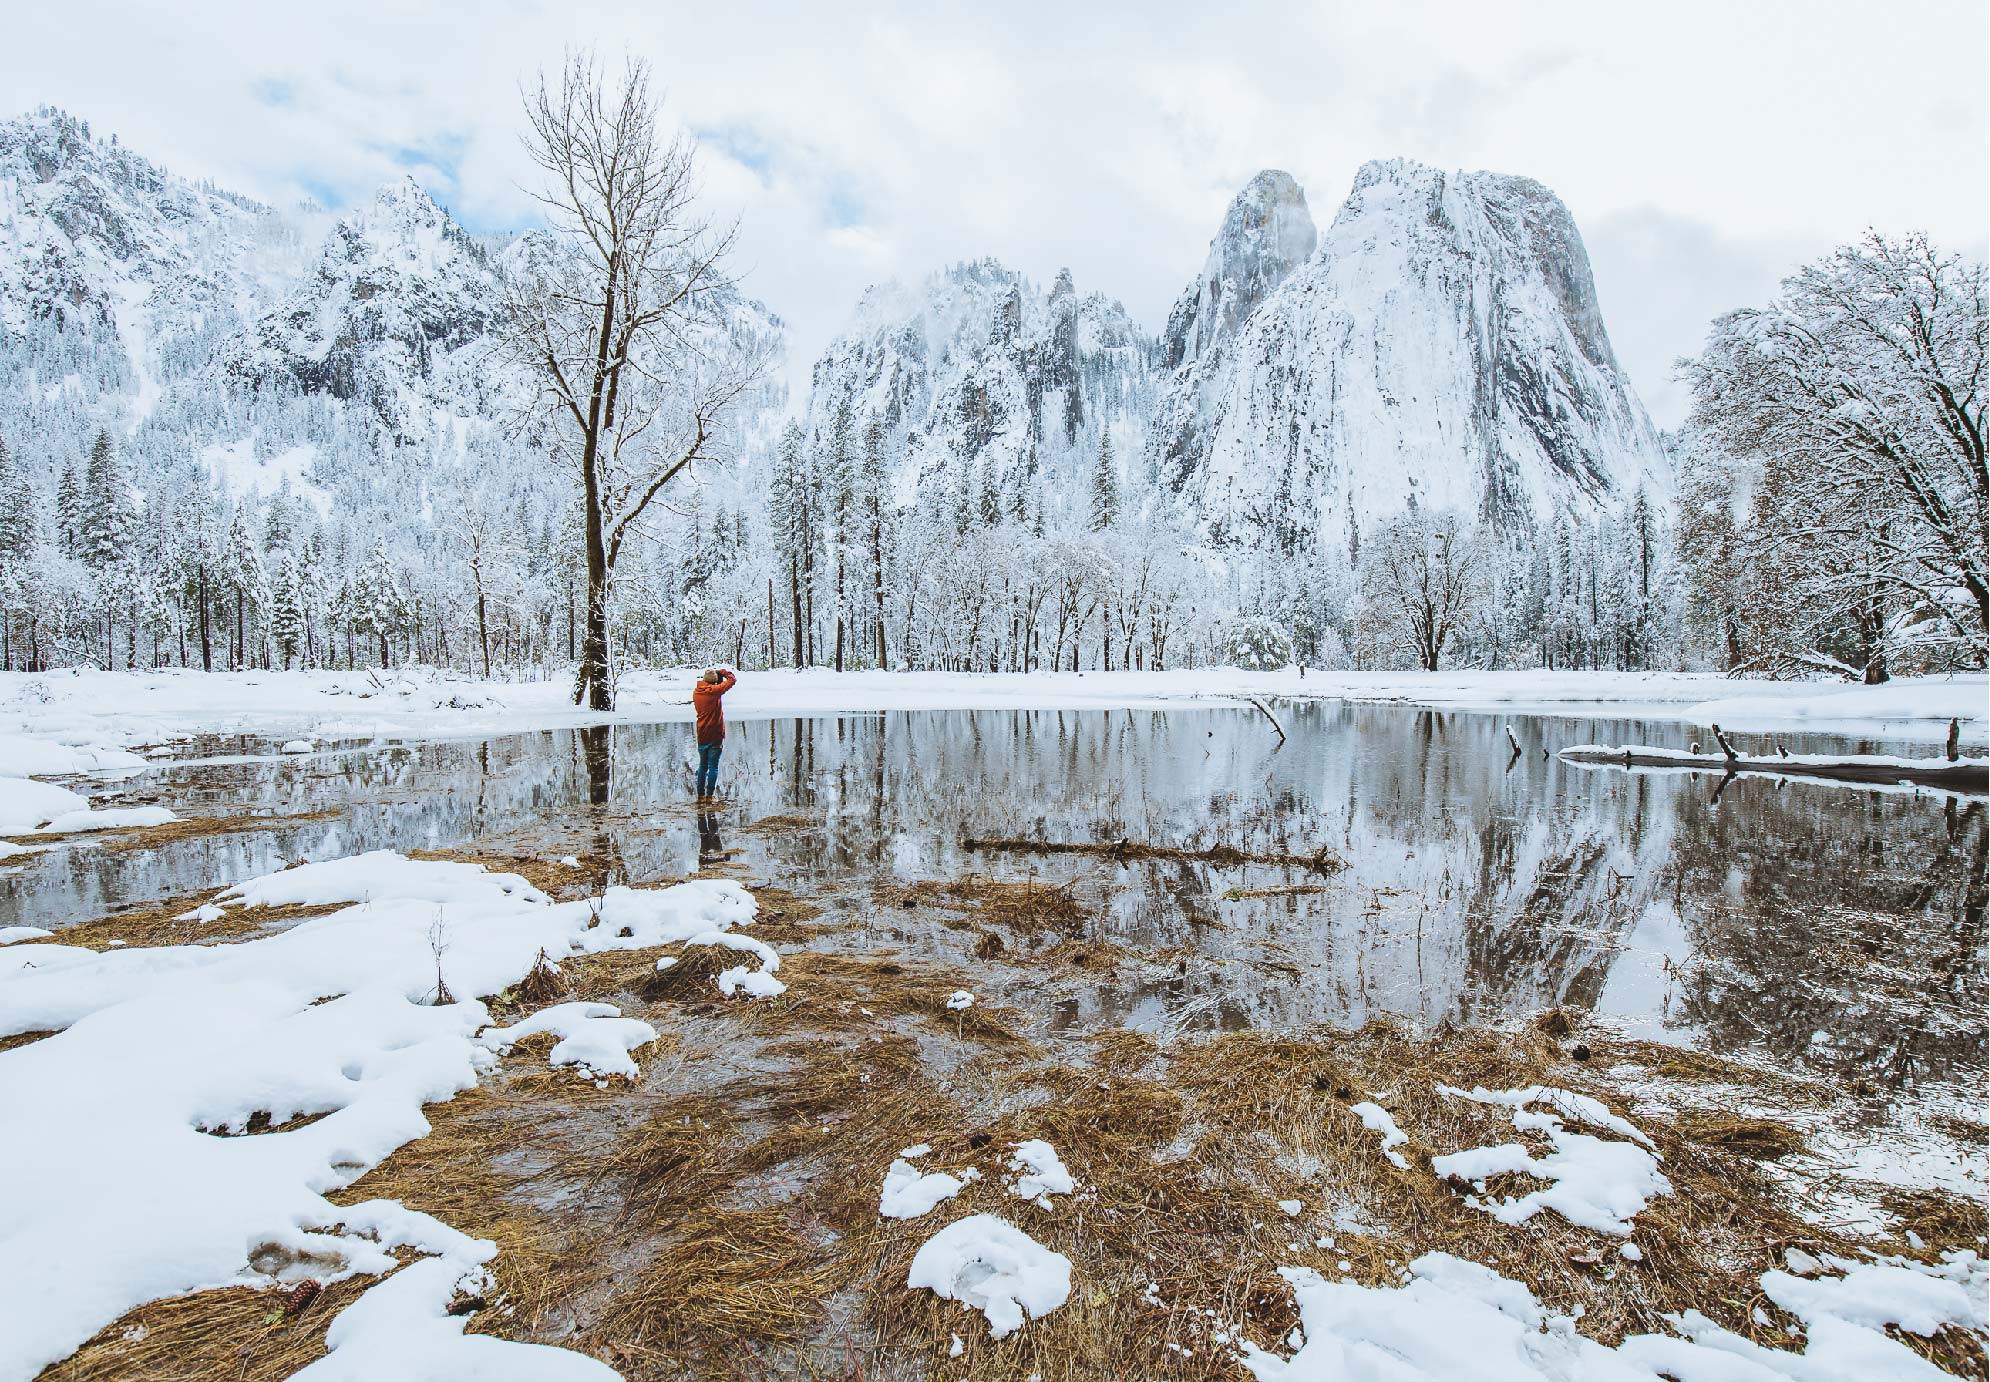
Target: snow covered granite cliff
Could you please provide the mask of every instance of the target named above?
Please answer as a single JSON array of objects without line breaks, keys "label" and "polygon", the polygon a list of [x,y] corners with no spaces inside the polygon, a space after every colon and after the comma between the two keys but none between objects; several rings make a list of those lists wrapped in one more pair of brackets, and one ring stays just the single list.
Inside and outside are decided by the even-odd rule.
[{"label": "snow covered granite cliff", "polygon": [[[1149,438],[1149,458],[1163,485],[1212,538],[1293,546],[1310,536],[1355,547],[1360,533],[1406,507],[1455,507],[1513,524],[1563,505],[1585,510],[1666,473],[1660,441],[1610,348],[1581,237],[1565,205],[1530,179],[1486,173],[1447,173],[1405,159],[1369,162],[1309,259],[1280,280],[1233,333],[1198,337],[1163,394]],[[1210,262],[1251,257],[1255,207],[1266,198],[1268,173],[1244,189],[1212,248]]]}]

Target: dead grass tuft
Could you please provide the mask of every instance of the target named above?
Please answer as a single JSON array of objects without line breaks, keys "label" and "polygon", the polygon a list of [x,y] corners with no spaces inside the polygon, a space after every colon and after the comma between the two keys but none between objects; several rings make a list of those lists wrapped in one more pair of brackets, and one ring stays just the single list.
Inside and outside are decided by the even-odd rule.
[{"label": "dead grass tuft", "polygon": [[663,1243],[645,1242],[643,1257],[618,1284],[592,1332],[621,1346],[719,1357],[797,1341],[819,1317],[838,1277],[831,1252],[801,1236],[785,1208],[733,1209],[702,1206],[690,1210],[668,1225]]},{"label": "dead grass tuft", "polygon": [[556,965],[542,948],[535,960],[533,967],[515,987],[516,997],[522,1006],[535,1009],[570,999],[574,994],[574,982],[560,967]]},{"label": "dead grass tuft", "polygon": [[697,999],[717,999],[720,995],[715,983],[718,975],[725,970],[742,965],[757,967],[759,962],[749,954],[720,945],[687,945],[674,954],[675,963],[661,970],[655,968],[657,960],[645,954],[651,973],[639,990],[641,997],[648,1002],[674,1001],[681,1002]]},{"label": "dead grass tuft", "polygon": [[812,817],[798,814],[776,814],[759,818],[742,828],[745,833],[764,835],[787,834],[820,827],[822,822]]},{"label": "dead grass tuft", "polygon": [[1017,881],[997,880],[977,873],[947,882],[926,880],[908,884],[880,884],[874,891],[874,898],[883,905],[904,907],[923,906],[943,908],[966,913],[982,921],[1008,926],[1027,934],[1046,928],[1073,935],[1081,928],[1085,916],[1074,895],[1075,882],[1055,885],[1031,879]]},{"label": "dead grass tuft", "polygon": [[1773,1161],[1803,1152],[1805,1145],[1802,1133],[1787,1124],[1773,1120],[1706,1111],[1697,1111],[1680,1115],[1675,1124],[1681,1134],[1695,1142],[1724,1149],[1757,1161]]},{"label": "dead grass tuft", "polygon": [[1982,1203],[1937,1190],[1889,1190],[1880,1197],[1882,1206],[1898,1220],[1901,1233],[1913,1231],[1934,1251],[1951,1248],[1967,1248],[1981,1251],[1986,1235],[1990,1235],[1990,1210]]}]

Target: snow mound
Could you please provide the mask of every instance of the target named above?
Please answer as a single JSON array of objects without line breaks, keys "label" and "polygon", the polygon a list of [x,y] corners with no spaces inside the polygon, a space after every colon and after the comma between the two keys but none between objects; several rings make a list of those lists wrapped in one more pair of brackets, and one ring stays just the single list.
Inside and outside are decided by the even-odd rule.
[{"label": "snow mound", "polygon": [[1051,1145],[1039,1139],[1030,1139],[1015,1145],[1009,1164],[1010,1169],[1019,1173],[1008,1189],[1017,1197],[1034,1201],[1041,1208],[1052,1209],[1050,1196],[1074,1193],[1075,1181]]},{"label": "snow mound", "polygon": [[1351,1106],[1350,1111],[1359,1117],[1365,1127],[1381,1135],[1383,1156],[1398,1169],[1408,1170],[1408,1162],[1395,1148],[1408,1140],[1389,1112],[1373,1102],[1364,1102]]},{"label": "snow mound", "polygon": [[[1765,1294],[1804,1321],[1809,1336],[1803,1354],[1766,1349],[1690,1311],[1672,1321],[1685,1337],[1635,1335],[1613,1350],[1577,1334],[1574,1319],[1547,1312],[1527,1288],[1480,1265],[1437,1252],[1410,1263],[1408,1283],[1396,1289],[1326,1281],[1309,1269],[1281,1268],[1301,1311],[1303,1344],[1287,1359],[1246,1343],[1243,1361],[1258,1382],[1447,1382],[1468,1377],[1484,1382],[1662,1382],[1844,1382],[1853,1378],[1936,1382],[1947,1376],[1880,1331],[1889,1323],[1922,1334],[1947,1323],[1981,1328],[1984,1264],[1971,1253],[1937,1268],[1898,1263],[1857,1267],[1839,1279],[1808,1283],[1773,1270],[1761,1278]],[[1790,1281],[1807,1290],[1791,1294]]]},{"label": "snow mound", "polygon": [[35,833],[42,834],[64,834],[116,829],[145,828],[174,822],[180,819],[174,812],[164,807],[148,806],[126,808],[84,809],[67,812],[50,820]]},{"label": "snow mound", "polygon": [[51,936],[53,932],[45,928],[22,925],[0,927],[0,945],[9,945],[20,941]]},{"label": "snow mound", "polygon": [[309,738],[295,738],[287,741],[281,745],[280,753],[295,755],[302,754],[309,754],[315,751],[315,743]]},{"label": "snow mound", "polygon": [[908,1219],[921,1217],[946,1200],[958,1194],[969,1181],[978,1178],[979,1173],[971,1168],[960,1177],[938,1172],[923,1173],[901,1157],[889,1167],[881,1189],[879,1212],[883,1218]]},{"label": "snow mound", "polygon": [[[1573,1224],[1624,1238],[1632,1233],[1631,1219],[1656,1195],[1671,1193],[1671,1184],[1658,1169],[1657,1158],[1644,1134],[1592,1098],[1544,1086],[1497,1093],[1479,1088],[1468,1092],[1440,1085],[1445,1095],[1512,1107],[1516,1128],[1545,1134],[1554,1150],[1539,1158],[1518,1142],[1482,1147],[1432,1158],[1432,1169],[1439,1177],[1469,1182],[1482,1193],[1467,1198],[1467,1203],[1508,1224],[1521,1224],[1543,1209],[1552,1209]],[[1485,1179],[1503,1172],[1523,1173],[1552,1181],[1548,1188],[1497,1201],[1482,1198]],[[1606,1140],[1565,1129],[1562,1114],[1627,1134],[1639,1143]],[[1546,1103],[1558,1113],[1536,1112],[1528,1105]]]},{"label": "snow mound", "polygon": [[957,990],[950,995],[945,1004],[946,1009],[950,1011],[964,1012],[974,1004],[975,998],[973,994],[964,990]]},{"label": "snow mound", "polygon": [[25,777],[0,774],[0,834],[22,835],[31,833],[53,818],[88,809],[87,799],[72,790]]},{"label": "snow mound", "polygon": [[487,1029],[479,1039],[493,1051],[506,1051],[526,1036],[547,1031],[561,1038],[550,1051],[549,1062],[553,1066],[572,1065],[589,1078],[617,1075],[632,1080],[640,1074],[630,1052],[657,1039],[657,1033],[649,1023],[621,1016],[615,1005],[598,1002],[567,1002],[548,1007],[508,1027]]},{"label": "snow mound", "polygon": [[544,905],[549,899],[516,874],[493,874],[480,865],[442,861],[412,860],[391,850],[377,850],[364,854],[299,866],[238,883],[224,890],[218,901],[224,905],[275,906],[366,902],[374,898],[391,898],[398,902],[501,904],[511,902]]},{"label": "snow mound", "polygon": [[448,1315],[448,1305],[458,1296],[484,1294],[493,1287],[488,1272],[454,1255],[416,1262],[367,1292],[335,1319],[325,1335],[329,1354],[293,1375],[308,1382],[370,1382],[383,1378],[476,1378],[483,1382],[610,1382],[621,1375],[593,1358],[561,1349],[463,1333],[469,1317]]},{"label": "snow mound", "polygon": [[983,1214],[962,1219],[937,1232],[920,1247],[908,1271],[907,1287],[930,1289],[943,1298],[958,1301],[985,1314],[993,1338],[1002,1340],[1028,1320],[1039,1318],[1063,1305],[1069,1297],[1071,1263],[1065,1256],[1045,1248],[1000,1217]]}]

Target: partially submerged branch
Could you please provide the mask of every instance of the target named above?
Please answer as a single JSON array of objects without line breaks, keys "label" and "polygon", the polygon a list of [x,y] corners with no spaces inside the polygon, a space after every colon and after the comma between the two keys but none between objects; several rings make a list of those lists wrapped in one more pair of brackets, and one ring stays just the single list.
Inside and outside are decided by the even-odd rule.
[{"label": "partially submerged branch", "polygon": [[1286,741],[1286,735],[1277,719],[1261,701],[1255,697],[1245,698],[1270,722],[1282,746]]},{"label": "partially submerged branch", "polygon": [[1578,745],[1561,751],[1561,758],[1577,764],[1614,767],[1704,770],[1730,775],[1746,774],[1803,777],[1856,783],[1921,785],[1977,794],[1990,794],[1990,760],[1931,757],[1915,759],[1881,755],[1792,755],[1780,750],[1777,757],[1739,755],[1725,735],[1720,735],[1721,755],[1647,746]]}]

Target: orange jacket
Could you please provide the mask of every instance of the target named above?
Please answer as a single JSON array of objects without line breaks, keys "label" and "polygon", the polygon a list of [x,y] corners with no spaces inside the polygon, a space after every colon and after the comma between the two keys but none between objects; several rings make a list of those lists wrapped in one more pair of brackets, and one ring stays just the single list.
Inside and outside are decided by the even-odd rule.
[{"label": "orange jacket", "polygon": [[696,720],[696,739],[699,744],[718,743],[725,737],[725,727],[720,698],[737,683],[732,671],[721,669],[721,681],[713,683],[700,680],[694,688],[693,698]]}]

